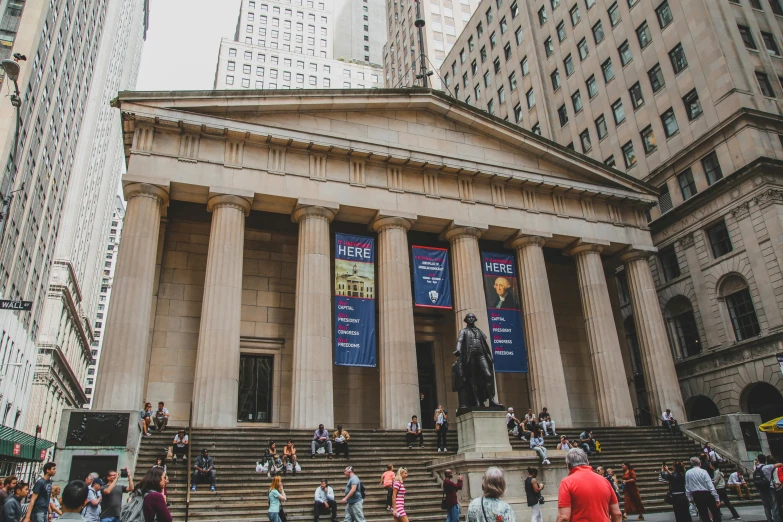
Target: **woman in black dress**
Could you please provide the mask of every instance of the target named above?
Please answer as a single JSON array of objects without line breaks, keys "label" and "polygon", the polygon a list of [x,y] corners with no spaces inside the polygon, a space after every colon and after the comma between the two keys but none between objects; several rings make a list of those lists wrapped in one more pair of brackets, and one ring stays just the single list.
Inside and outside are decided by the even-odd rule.
[{"label": "woman in black dress", "polygon": [[664,464],[661,470],[661,477],[669,483],[669,491],[672,496],[672,502],[676,522],[692,522],[692,518],[689,510],[689,503],[685,491],[685,467],[681,461],[675,461],[673,467],[673,472]]}]

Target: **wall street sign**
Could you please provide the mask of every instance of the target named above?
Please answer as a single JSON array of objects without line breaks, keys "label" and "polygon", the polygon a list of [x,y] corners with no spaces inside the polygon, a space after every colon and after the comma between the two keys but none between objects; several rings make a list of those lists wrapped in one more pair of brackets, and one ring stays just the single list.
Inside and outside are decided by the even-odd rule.
[{"label": "wall street sign", "polygon": [[11,310],[26,311],[30,311],[33,303],[31,301],[11,300],[0,300],[0,310]]}]

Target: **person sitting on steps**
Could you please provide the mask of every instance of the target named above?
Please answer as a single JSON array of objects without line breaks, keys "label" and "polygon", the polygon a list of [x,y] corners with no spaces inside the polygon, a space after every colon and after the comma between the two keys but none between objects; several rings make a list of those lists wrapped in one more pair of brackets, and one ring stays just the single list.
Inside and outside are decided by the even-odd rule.
[{"label": "person sitting on steps", "polygon": [[679,430],[679,426],[677,421],[672,414],[670,409],[666,409],[662,415],[662,423],[672,435],[676,434]]},{"label": "person sitting on steps", "polygon": [[320,424],[318,429],[314,433],[313,439],[311,443],[311,458],[314,459],[318,449],[325,448],[327,454],[329,459],[333,459],[332,452],[332,442],[330,439],[328,431],[324,429],[324,424]]},{"label": "person sitting on steps", "polygon": [[297,458],[296,453],[296,449],[293,440],[289,439],[284,447],[283,452],[283,457],[284,473],[288,472],[287,471],[287,465],[291,464],[293,473],[296,473]]},{"label": "person sitting on steps", "polygon": [[187,452],[189,443],[189,439],[184,429],[179,429],[173,440],[173,463],[176,464],[178,457],[182,457],[183,461],[187,462]]},{"label": "person sitting on steps", "polygon": [[538,422],[545,436],[549,436],[548,430],[551,428],[553,436],[557,436],[555,423],[552,419],[546,407],[544,407],[538,416]]},{"label": "person sitting on steps", "polygon": [[267,477],[276,474],[283,466],[282,461],[278,455],[276,448],[276,444],[274,441],[270,441],[266,450],[265,451],[262,463],[268,468]]},{"label": "person sitting on steps", "polygon": [[349,454],[349,450],[348,441],[350,440],[350,436],[348,432],[341,427],[343,426],[338,424],[337,429],[334,433],[332,439],[334,452],[336,456],[339,456],[341,453],[345,455],[346,459],[350,460]]},{"label": "person sitting on steps", "polygon": [[411,422],[407,426],[406,437],[409,449],[413,448],[412,447],[413,441],[418,438],[419,442],[419,447],[423,449],[423,434],[421,426],[416,415],[413,415]]},{"label": "person sitting on steps", "polygon": [[314,503],[314,522],[319,522],[320,518],[320,511],[324,508],[331,509],[331,522],[337,522],[337,508],[333,488],[328,485],[328,480],[324,477],[321,481],[320,486],[315,490]]},{"label": "person sitting on steps", "polygon": [[192,478],[192,484],[191,491],[197,491],[197,484],[201,481],[210,481],[210,491],[216,492],[216,473],[213,458],[209,456],[207,449],[203,449],[200,456],[195,459],[194,464],[194,470]]}]

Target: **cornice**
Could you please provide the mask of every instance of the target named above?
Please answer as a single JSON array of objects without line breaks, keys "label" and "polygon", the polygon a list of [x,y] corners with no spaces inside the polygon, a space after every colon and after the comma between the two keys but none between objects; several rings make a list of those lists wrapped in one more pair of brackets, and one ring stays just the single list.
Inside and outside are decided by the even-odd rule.
[{"label": "cornice", "polygon": [[[54,363],[53,365],[40,366],[36,364],[36,374],[43,371],[49,375],[51,379],[56,381],[61,388],[67,392],[73,400],[73,404],[81,405],[86,404],[87,398],[82,387],[75,373],[64,356],[59,345],[45,345],[38,347],[39,354],[51,353]],[[64,375],[68,381],[63,381],[53,367],[56,366],[62,368]]]}]

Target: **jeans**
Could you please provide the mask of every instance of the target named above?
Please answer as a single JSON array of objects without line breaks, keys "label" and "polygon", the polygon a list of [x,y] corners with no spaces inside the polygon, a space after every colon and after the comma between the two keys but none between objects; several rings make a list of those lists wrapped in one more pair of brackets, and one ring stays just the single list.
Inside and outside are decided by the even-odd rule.
[{"label": "jeans", "polygon": [[531,507],[532,513],[531,522],[543,522],[543,518],[541,512],[540,504],[535,504],[535,505]]},{"label": "jeans", "polygon": [[446,447],[447,435],[448,431],[448,427],[441,425],[440,429],[437,430],[437,445],[438,449],[445,449]]},{"label": "jeans", "polygon": [[159,418],[157,417],[153,417],[153,422],[157,430],[162,430],[166,428],[169,418],[167,417],[163,417]]},{"label": "jeans", "polygon": [[423,446],[423,433],[421,432],[417,433],[419,434],[414,434],[406,432],[406,437],[408,445],[411,446],[416,439],[418,438],[420,447],[421,446]]},{"label": "jeans", "polygon": [[591,457],[592,453],[591,445],[586,443],[581,443],[583,444],[579,444],[579,447],[584,450],[587,455]]},{"label": "jeans", "polygon": [[[717,505],[712,493],[708,491],[694,491],[692,495],[693,499],[702,522],[721,522],[722,519],[720,509]],[[712,519],[710,518],[710,514],[712,515]]]},{"label": "jeans", "polygon": [[44,509],[33,510],[30,519],[31,522],[48,522],[48,510]]},{"label": "jeans", "polygon": [[353,503],[347,503],[345,509],[345,513],[344,522],[365,522],[365,518],[363,512],[363,500]]},{"label": "jeans", "polygon": [[279,512],[268,512],[268,515],[270,522],[281,522],[279,516]]},{"label": "jeans", "polygon": [[542,464],[547,458],[547,452],[545,448],[543,447],[537,446],[533,448],[532,448],[538,455],[540,457]]},{"label": "jeans", "polygon": [[731,516],[736,518],[740,516],[731,503],[727,491],[726,487],[717,489],[718,494],[721,501],[721,508],[725,506],[730,510]]},{"label": "jeans", "polygon": [[204,482],[208,480],[213,488],[216,486],[216,474],[215,470],[210,470],[209,472],[201,473],[197,470],[194,470],[192,478],[192,485],[195,486],[201,481]]},{"label": "jeans", "polygon": [[556,425],[554,421],[542,421],[540,424],[545,436],[549,435],[548,429],[551,428],[553,434],[556,434]]},{"label": "jeans", "polygon": [[765,492],[760,490],[760,494],[766,517],[768,522],[781,522],[779,513],[777,500],[774,492],[770,489]]},{"label": "jeans", "polygon": [[667,428],[670,433],[673,434],[677,433],[679,431],[679,427],[677,422],[675,421],[662,421],[663,425]]},{"label": "jeans", "polygon": [[460,512],[460,505],[456,504],[447,510],[447,515],[446,522],[459,522]]},{"label": "jeans", "polygon": [[389,487],[386,487],[387,493],[386,506],[388,507],[392,507],[392,499],[393,489],[391,486],[387,486]]},{"label": "jeans", "polygon": [[[320,518],[320,513],[322,509],[326,509],[322,502],[314,502],[314,522],[318,522]],[[337,506],[335,500],[328,500],[329,508],[331,511],[331,520],[334,521],[337,519]]]},{"label": "jeans", "polygon": [[120,518],[118,517],[109,517],[107,518],[101,518],[100,521],[103,522],[120,522]]},{"label": "jeans", "polygon": [[332,440],[323,441],[319,441],[313,440],[311,443],[311,455],[316,455],[316,450],[323,447],[326,448],[327,454],[331,456],[332,454]]}]

